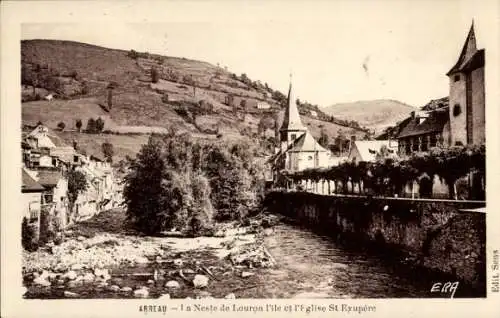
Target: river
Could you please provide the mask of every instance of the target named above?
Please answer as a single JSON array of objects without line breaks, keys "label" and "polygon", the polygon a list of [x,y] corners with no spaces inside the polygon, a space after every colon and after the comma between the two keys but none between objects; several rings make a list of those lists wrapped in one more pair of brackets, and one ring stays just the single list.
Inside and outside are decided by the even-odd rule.
[{"label": "river", "polygon": [[[433,297],[450,297],[450,292],[443,294],[430,291],[434,283],[439,282],[446,283],[447,279],[438,275],[432,275],[408,264],[402,264],[399,258],[391,256],[385,252],[374,249],[363,248],[361,244],[350,244],[336,240],[328,236],[317,234],[308,229],[298,227],[294,225],[282,224],[275,227],[274,235],[267,237],[265,241],[267,247],[280,264],[279,268],[268,272],[265,280],[270,283],[264,286],[264,293],[267,297],[286,298],[292,297],[305,298],[408,298]],[[467,288],[462,290],[460,284],[454,296],[471,296],[471,291]]]},{"label": "river", "polygon": [[[135,288],[139,286],[149,286],[149,298],[156,298],[168,292],[172,298],[193,298],[210,296],[221,299],[232,292],[237,298],[401,298],[450,297],[450,293],[431,292],[432,285],[437,282],[445,283],[451,280],[438,275],[431,275],[423,270],[401,261],[401,257],[358,243],[351,243],[316,233],[309,229],[286,223],[280,223],[273,227],[272,233],[264,237],[264,244],[277,262],[277,266],[273,268],[234,268],[229,261],[217,257],[214,249],[203,249],[180,253],[176,256],[163,255],[165,260],[172,260],[172,257],[182,257],[186,263],[183,268],[193,268],[197,259],[203,265],[212,269],[214,276],[207,287],[201,290],[194,289],[176,275],[178,269],[171,263],[157,264],[153,262],[132,267],[119,266],[109,269],[113,278],[107,287],[99,287],[97,282],[89,284],[70,286],[70,284],[54,285],[48,288],[34,286],[26,280],[28,291],[25,298],[64,298],[64,291],[76,292],[80,298],[134,298],[133,293],[111,291],[109,287],[113,284]],[[165,280],[151,282],[155,269],[166,273],[174,271],[166,279],[177,280],[181,287],[173,290],[165,288]],[[479,295],[460,283],[453,297],[474,297]],[[240,274],[244,271],[251,272],[252,276],[245,278]],[[162,239],[156,239],[158,244]]]}]

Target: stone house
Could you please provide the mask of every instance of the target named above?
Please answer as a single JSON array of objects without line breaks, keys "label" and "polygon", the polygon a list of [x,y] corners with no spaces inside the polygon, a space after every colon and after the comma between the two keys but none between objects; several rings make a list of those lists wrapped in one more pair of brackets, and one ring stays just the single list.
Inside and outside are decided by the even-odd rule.
[{"label": "stone house", "polygon": [[[365,140],[363,141],[354,141],[352,145],[347,159],[349,162],[353,162],[357,164],[361,162],[375,162],[378,155],[383,155],[386,157],[397,157],[398,153],[398,140],[371,140],[367,141]],[[383,154],[384,150],[387,153]]]},{"label": "stone house", "polygon": [[23,217],[27,218],[29,223],[36,223],[38,226],[40,221],[41,201],[42,199],[42,194],[45,190],[45,188],[35,180],[35,179],[26,169],[22,169],[22,186],[21,190],[22,196],[23,214],[22,212]]}]

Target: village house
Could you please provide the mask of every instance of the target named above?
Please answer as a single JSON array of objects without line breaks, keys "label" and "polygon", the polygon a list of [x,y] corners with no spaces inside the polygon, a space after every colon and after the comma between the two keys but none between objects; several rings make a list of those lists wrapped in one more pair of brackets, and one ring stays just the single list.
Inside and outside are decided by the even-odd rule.
[{"label": "village house", "polygon": [[364,140],[362,141],[354,141],[351,147],[348,157],[348,161],[358,164],[361,162],[375,162],[379,156],[387,158],[388,157],[397,157],[398,147],[398,140]]},{"label": "village house", "polygon": [[484,67],[485,63],[484,56],[484,49],[478,50],[476,46],[476,39],[473,25],[472,24],[458,60],[446,75],[449,77],[449,96],[436,100],[432,100],[418,112],[412,112],[411,116],[398,125],[394,130],[394,136],[399,140],[399,151],[401,155],[406,155],[420,151],[427,151],[433,147],[446,147],[459,145],[480,144],[485,144],[485,106]]},{"label": "village house", "polygon": [[39,234],[40,218],[42,194],[46,189],[34,179],[26,169],[22,169],[22,186],[21,190],[22,196],[22,201],[23,211],[22,216],[27,219],[28,224],[34,225],[37,230],[36,238],[38,238]]},{"label": "village house", "polygon": [[61,221],[61,227],[63,228],[69,223],[68,214],[68,199],[67,195],[68,189],[68,182],[62,171],[56,170],[37,170],[35,173],[37,182],[44,187],[41,203],[43,208],[46,208],[50,215],[52,215]]}]

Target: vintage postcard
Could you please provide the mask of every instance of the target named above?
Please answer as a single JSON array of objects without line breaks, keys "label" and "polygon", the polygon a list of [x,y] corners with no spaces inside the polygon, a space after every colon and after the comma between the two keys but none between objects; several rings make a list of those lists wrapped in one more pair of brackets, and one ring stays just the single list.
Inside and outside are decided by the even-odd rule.
[{"label": "vintage postcard", "polygon": [[499,47],[498,1],[378,1],[129,1],[7,1],[2,3],[2,100],[2,316],[12,317],[262,315],[267,316],[458,316],[497,317],[500,287],[498,193]]}]

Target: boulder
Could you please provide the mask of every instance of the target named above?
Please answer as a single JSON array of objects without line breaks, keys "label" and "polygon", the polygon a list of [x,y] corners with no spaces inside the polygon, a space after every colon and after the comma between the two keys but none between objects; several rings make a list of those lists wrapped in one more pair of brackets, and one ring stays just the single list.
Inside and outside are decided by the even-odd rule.
[{"label": "boulder", "polygon": [[248,272],[242,272],[241,275],[242,278],[246,278],[254,275],[254,273]]},{"label": "boulder", "polygon": [[145,298],[149,296],[149,293],[147,289],[146,288],[142,288],[134,291],[134,296],[137,298]]},{"label": "boulder", "polygon": [[184,269],[182,270],[184,274],[195,274],[195,271],[191,269],[187,268],[188,269]]},{"label": "boulder", "polygon": [[165,295],[161,295],[158,299],[159,300],[165,300],[170,299],[170,295],[168,294],[163,294]]},{"label": "boulder", "polygon": [[123,287],[121,289],[122,292],[131,292],[132,290],[132,288],[127,286]]},{"label": "boulder", "polygon": [[236,297],[234,293],[230,293],[228,294],[223,298],[228,299],[236,299]]},{"label": "boulder", "polygon": [[178,267],[180,267],[184,264],[183,263],[182,259],[175,259],[173,262],[174,265]]},{"label": "boulder", "polygon": [[137,257],[133,260],[138,264],[145,264],[149,262],[149,261],[146,257],[142,257],[140,256],[138,257]]},{"label": "boulder", "polygon": [[150,278],[147,282],[147,284],[151,285],[155,283],[155,281],[151,279]]},{"label": "boulder", "polygon": [[46,287],[50,287],[51,285],[51,283],[44,277],[40,276],[36,278],[33,281],[34,284],[40,286]]},{"label": "boulder", "polygon": [[85,267],[81,264],[73,264],[71,267],[72,270],[77,271],[81,270]]},{"label": "boulder", "polygon": [[95,278],[95,276],[91,273],[87,273],[83,276],[83,280],[89,282],[93,281]]},{"label": "boulder", "polygon": [[79,294],[72,292],[68,291],[64,291],[64,296],[68,298],[75,298],[79,297]]},{"label": "boulder", "polygon": [[170,288],[179,288],[180,286],[181,285],[177,282],[178,281],[172,280],[166,283],[165,287]]},{"label": "boulder", "polygon": [[195,288],[202,288],[207,286],[209,280],[207,276],[203,275],[196,274],[193,280],[193,284]]},{"label": "boulder", "polygon": [[77,240],[81,242],[87,239],[83,236],[79,236],[78,235]]},{"label": "boulder", "polygon": [[97,277],[103,277],[107,275],[109,275],[109,271],[107,269],[95,268],[94,271],[94,275]]},{"label": "boulder", "polygon": [[116,292],[120,291],[120,287],[116,285],[111,285],[109,289],[111,291]]}]

